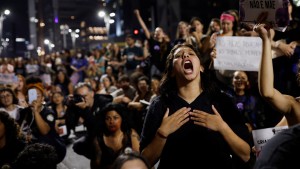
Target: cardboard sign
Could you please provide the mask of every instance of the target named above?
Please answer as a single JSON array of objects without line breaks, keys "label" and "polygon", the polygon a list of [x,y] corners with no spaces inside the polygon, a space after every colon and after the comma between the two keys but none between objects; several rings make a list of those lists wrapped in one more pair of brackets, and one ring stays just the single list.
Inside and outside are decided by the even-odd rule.
[{"label": "cardboard sign", "polygon": [[229,36],[226,36],[222,37],[217,37],[216,48],[216,53],[217,57],[214,61],[214,69],[233,70],[254,71],[258,71],[259,69],[260,60],[262,53],[262,40],[258,37],[249,37]]},{"label": "cardboard sign", "polygon": [[257,153],[256,155],[258,156],[263,147],[268,141],[269,140],[281,131],[282,131],[288,128],[288,126],[281,126],[279,127],[267,128],[263,129],[253,130],[252,133],[253,138],[255,147]]},{"label": "cardboard sign", "polygon": [[285,31],[286,28],[289,23],[288,5],[289,1],[290,0],[240,0],[239,3],[239,10],[240,22],[251,23],[255,24],[258,23],[266,23],[275,29],[279,30],[280,31]]}]

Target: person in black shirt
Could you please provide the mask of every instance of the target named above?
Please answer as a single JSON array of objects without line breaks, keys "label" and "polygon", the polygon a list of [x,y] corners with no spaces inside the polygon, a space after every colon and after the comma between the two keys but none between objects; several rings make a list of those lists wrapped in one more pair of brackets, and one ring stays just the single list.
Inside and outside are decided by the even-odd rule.
[{"label": "person in black shirt", "polygon": [[21,129],[26,138],[26,140],[29,144],[40,143],[48,144],[54,146],[56,151],[58,155],[58,159],[57,164],[61,162],[65,158],[66,152],[66,146],[61,138],[58,134],[55,129],[55,122],[57,118],[57,114],[51,109],[44,105],[45,100],[44,89],[42,81],[39,77],[28,77],[26,80],[26,85],[27,91],[33,88],[36,92],[36,99],[33,100],[32,103],[29,103],[29,106],[24,109],[20,110],[20,119]]},{"label": "person in black shirt", "polygon": [[169,168],[175,169],[180,168],[195,168],[234,169],[238,168],[243,169],[247,168],[247,163],[250,159],[251,152],[249,143],[251,138],[246,126],[236,108],[225,94],[214,88],[214,86],[209,80],[203,68],[200,61],[200,57],[192,45],[183,43],[175,46],[170,53],[167,59],[167,63],[165,73],[161,81],[160,90],[161,95],[156,97],[152,102],[146,116],[141,136],[140,147],[141,154],[148,160],[152,166],[160,159],[158,169]]},{"label": "person in black shirt", "polygon": [[90,84],[85,82],[79,82],[75,87],[74,96],[68,97],[68,107],[66,111],[66,124],[68,129],[74,129],[79,123],[79,118],[82,118],[83,124],[87,129],[87,133],[76,141],[73,146],[74,151],[78,154],[83,155],[90,159],[92,154],[91,145],[92,141],[95,136],[95,126],[97,122],[96,117],[99,113],[102,108],[108,103],[112,102],[112,96],[105,94],[95,94]]},{"label": "person in black shirt", "polygon": [[162,27],[156,27],[154,32],[153,32],[151,36],[151,33],[144,22],[142,18],[138,9],[135,9],[134,12],[144,32],[149,44],[149,48],[150,56],[146,58],[150,60],[150,68],[151,66],[150,74],[151,76],[155,74],[159,74],[163,73],[164,70],[167,57],[171,49],[171,43],[169,38],[164,31]]},{"label": "person in black shirt", "polygon": [[0,169],[4,166],[11,166],[18,155],[24,148],[26,144],[25,143],[20,134],[20,129],[16,121],[11,117],[10,117],[8,113],[3,111],[0,111]]}]

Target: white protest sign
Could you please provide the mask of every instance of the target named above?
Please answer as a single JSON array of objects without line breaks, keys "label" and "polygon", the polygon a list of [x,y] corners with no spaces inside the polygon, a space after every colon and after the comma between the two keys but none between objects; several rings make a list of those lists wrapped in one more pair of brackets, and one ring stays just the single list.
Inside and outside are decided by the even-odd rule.
[{"label": "white protest sign", "polygon": [[254,71],[258,71],[262,52],[262,42],[260,38],[258,37],[253,37],[225,36],[223,37],[217,37],[216,46],[216,52],[217,56],[215,60],[214,61],[214,69],[233,70]]},{"label": "white protest sign", "polygon": [[14,84],[18,82],[18,77],[14,74],[16,73],[0,73],[0,84]]},{"label": "white protest sign", "polygon": [[239,3],[239,8],[240,22],[252,23],[256,23],[261,22],[267,23],[276,29],[281,30],[279,31],[284,31],[286,27],[289,23],[288,6],[289,0],[240,0]]},{"label": "white protest sign", "polygon": [[253,130],[252,133],[253,138],[256,151],[258,156],[260,151],[261,151],[263,147],[268,141],[269,140],[274,136],[281,131],[282,131],[288,128],[288,126],[282,126],[278,127],[268,128],[263,129]]},{"label": "white protest sign", "polygon": [[42,80],[45,85],[46,83],[46,86],[51,86],[51,82],[52,84],[51,79],[51,78],[50,74],[42,74],[40,77]]}]

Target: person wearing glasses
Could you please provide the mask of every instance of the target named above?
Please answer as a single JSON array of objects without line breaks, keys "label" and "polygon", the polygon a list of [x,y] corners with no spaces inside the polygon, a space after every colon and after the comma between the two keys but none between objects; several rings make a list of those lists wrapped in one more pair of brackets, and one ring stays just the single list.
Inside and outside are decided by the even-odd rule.
[{"label": "person wearing glasses", "polygon": [[96,94],[91,86],[89,82],[80,82],[75,86],[74,95],[67,97],[67,103],[68,107],[66,111],[66,124],[68,129],[75,131],[75,127],[81,123],[86,127],[87,131],[82,137],[76,140],[73,146],[74,151],[78,154],[86,157],[90,159],[92,150],[91,145],[92,141],[95,136],[95,132],[96,116],[104,106],[108,103],[112,102],[113,99],[111,95],[103,94]]},{"label": "person wearing glasses", "polygon": [[0,91],[0,111],[4,111],[8,113],[11,117],[17,121],[20,119],[20,111],[22,108],[22,107],[18,105],[18,100],[14,93],[12,89],[8,88],[1,88]]}]

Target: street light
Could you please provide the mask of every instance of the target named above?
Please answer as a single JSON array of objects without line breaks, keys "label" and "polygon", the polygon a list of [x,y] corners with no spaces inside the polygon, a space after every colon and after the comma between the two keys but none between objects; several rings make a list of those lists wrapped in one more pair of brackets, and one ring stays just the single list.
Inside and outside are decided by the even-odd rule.
[{"label": "street light", "polygon": [[6,16],[10,14],[10,10],[7,9],[5,10],[4,11],[0,13],[0,42],[1,48],[0,49],[0,53],[1,55],[2,47],[2,41],[3,43],[2,37],[3,29],[2,31],[3,27],[4,20],[6,17]]},{"label": "street light", "polygon": [[10,10],[6,9],[4,12],[4,15],[9,15],[10,14]]},{"label": "street light", "polygon": [[104,19],[105,26],[107,30],[107,33],[109,36],[110,24],[113,24],[115,21],[109,17],[114,17],[115,15],[115,13],[110,13],[108,16],[105,12],[105,11],[102,10],[98,12],[98,15],[99,17]]},{"label": "street light", "polygon": [[76,47],[76,39],[79,38],[79,34],[76,34],[80,32],[79,28],[78,30],[77,28],[74,32],[72,29],[69,29],[69,32],[71,36],[72,42],[72,46],[74,50]]},{"label": "street light", "polygon": [[50,54],[52,52],[52,48],[56,47],[55,46],[49,39],[45,39],[44,42],[44,44],[48,46],[49,52]]},{"label": "street light", "polygon": [[66,35],[68,34],[69,30],[69,26],[65,24],[64,25],[60,25],[61,34],[63,35],[63,46],[65,50],[67,47]]}]

